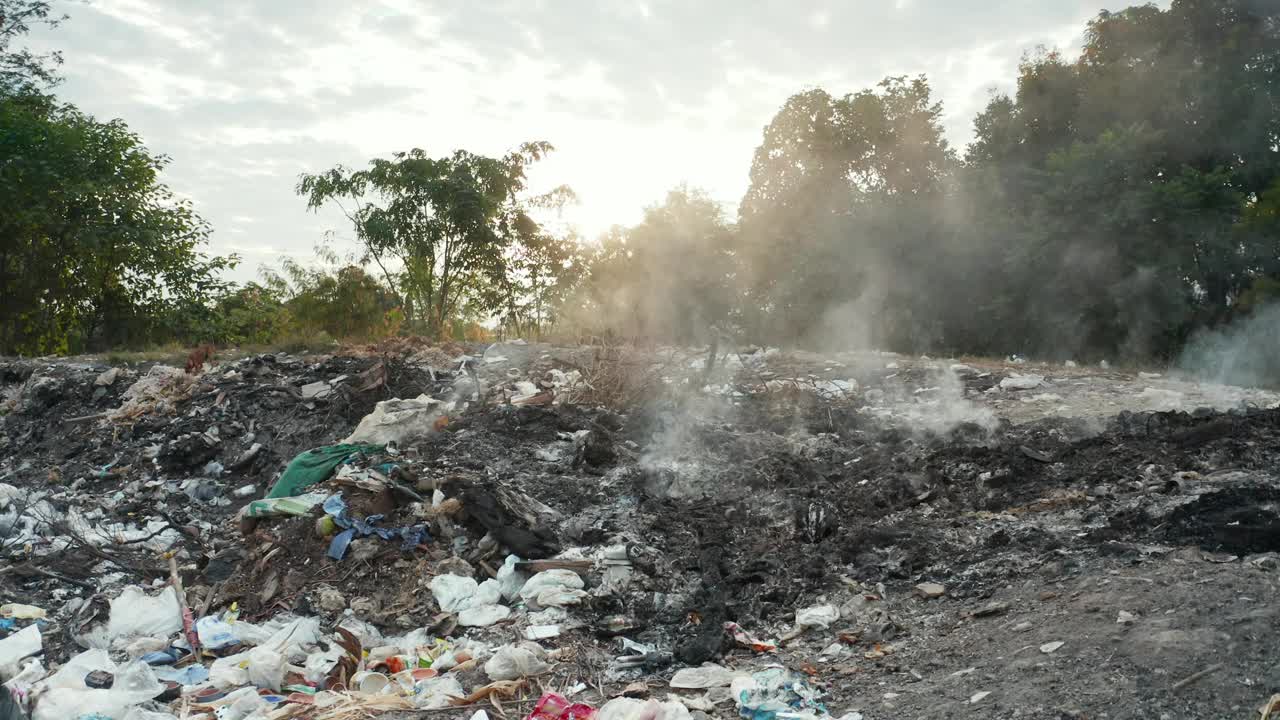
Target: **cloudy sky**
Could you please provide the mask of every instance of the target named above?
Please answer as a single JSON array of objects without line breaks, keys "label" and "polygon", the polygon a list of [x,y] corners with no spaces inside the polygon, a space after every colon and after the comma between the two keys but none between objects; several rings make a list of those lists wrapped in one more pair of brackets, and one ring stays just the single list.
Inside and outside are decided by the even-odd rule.
[{"label": "cloudy sky", "polygon": [[745,189],[751,156],[766,122],[789,95],[816,85],[838,95],[868,87],[887,75],[926,73],[945,107],[948,136],[960,148],[969,141],[971,120],[994,88],[1009,89],[1022,53],[1039,45],[1074,51],[1101,0],[848,0],[839,3],[736,0],[498,0],[438,2],[423,0],[216,0],[92,0],[87,4],[59,0],[72,17],[60,28],[33,37],[37,47],[59,46],[65,53],[63,97],[103,119],[121,117],[156,151],[173,158],[166,182],[193,202],[214,227],[213,249],[243,256],[237,279],[250,279],[285,253],[306,260],[327,229],[336,231],[340,250],[351,239],[339,216],[309,214],[294,189],[298,175],[415,147],[440,155],[457,148],[498,155],[525,140],[548,140],[558,149],[533,175],[536,186],[572,185],[581,198],[570,218],[590,237],[615,223],[629,223],[681,181],[706,188],[732,212]]}]

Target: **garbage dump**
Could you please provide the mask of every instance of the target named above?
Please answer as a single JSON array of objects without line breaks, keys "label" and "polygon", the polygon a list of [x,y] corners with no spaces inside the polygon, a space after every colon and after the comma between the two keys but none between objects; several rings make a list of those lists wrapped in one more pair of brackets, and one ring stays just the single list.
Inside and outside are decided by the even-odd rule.
[{"label": "garbage dump", "polygon": [[432,717],[627,720],[739,717],[759,720],[945,717],[1248,716],[1279,691],[1280,414],[1275,393],[1080,367],[919,359],[875,353],[812,354],[764,348],[733,348],[708,369],[704,349],[399,344],[320,356],[258,355],[182,369],[57,360],[0,360],[0,720],[327,719]]}]

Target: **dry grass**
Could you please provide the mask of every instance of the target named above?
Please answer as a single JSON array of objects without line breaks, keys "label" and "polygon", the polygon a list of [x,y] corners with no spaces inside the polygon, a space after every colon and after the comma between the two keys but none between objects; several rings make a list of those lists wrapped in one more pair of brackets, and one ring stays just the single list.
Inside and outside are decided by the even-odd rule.
[{"label": "dry grass", "polygon": [[581,382],[566,393],[566,402],[591,405],[599,405],[615,409],[627,408],[658,393],[663,385],[663,376],[675,363],[674,355],[664,359],[650,350],[628,345],[600,345],[593,346],[589,363],[572,365],[581,375]]}]

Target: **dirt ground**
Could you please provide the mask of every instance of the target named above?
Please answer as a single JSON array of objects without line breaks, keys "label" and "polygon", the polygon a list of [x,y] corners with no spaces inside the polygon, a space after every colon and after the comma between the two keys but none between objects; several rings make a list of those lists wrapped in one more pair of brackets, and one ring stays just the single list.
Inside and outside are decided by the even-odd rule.
[{"label": "dirt ground", "polygon": [[[866,718],[1249,718],[1280,688],[1280,395],[1107,368],[901,357],[882,353],[809,354],[742,348],[709,363],[698,349],[627,351],[505,344],[390,356],[373,351],[333,358],[254,357],[210,368],[169,413],[149,412],[125,421],[81,418],[118,408],[139,367],[105,388],[96,381],[107,367],[88,363],[12,361],[0,364],[8,411],[0,421],[0,482],[47,493],[56,511],[97,505],[97,523],[162,518],[183,550],[183,575],[193,597],[213,611],[235,601],[249,619],[291,612],[337,622],[353,613],[390,636],[421,626],[498,645],[524,638],[527,612],[488,628],[453,628],[426,588],[432,577],[463,559],[481,580],[532,533],[547,557],[597,558],[605,546],[630,546],[628,582],[608,587],[594,564],[583,604],[571,608],[560,636],[543,642],[559,662],[506,707],[510,717],[525,713],[540,689],[587,685],[573,699],[597,706],[639,680],[657,700],[673,693],[702,708],[702,693],[669,689],[672,672],[708,661],[748,673],[778,663],[809,676],[832,716],[858,711]],[[250,483],[258,496],[295,453],[341,439],[381,399],[419,395],[464,400],[443,425],[366,464],[396,463],[402,485],[461,500],[459,516],[429,518],[432,541],[411,553],[371,540],[344,561],[329,561],[312,517],[266,522],[243,535],[233,515],[246,501],[231,492]],[[61,640],[45,643],[50,661],[64,660],[84,613],[58,610],[95,594],[67,578],[109,594],[113,583],[168,577],[145,541],[128,545],[73,542],[65,549],[4,545],[3,597],[48,608]],[[654,660],[640,669],[618,670],[621,638],[654,648]],[[374,496],[360,510],[408,523],[412,502]],[[797,631],[801,610],[827,604],[839,609],[838,620]],[[761,654],[731,639],[726,621],[780,648]],[[537,501],[527,513],[485,505],[505,492]],[[303,385],[333,380],[342,390],[322,398],[301,398]],[[735,704],[712,694],[707,716],[737,717]],[[556,397],[553,405],[529,401],[521,379]],[[553,387],[551,371],[580,373],[579,385]],[[380,364],[381,385],[361,391],[372,368]],[[32,556],[63,579],[34,572]],[[462,683],[469,690],[485,681],[475,670]],[[464,351],[472,356],[471,371],[455,366]],[[431,717],[471,717],[472,707]]]}]

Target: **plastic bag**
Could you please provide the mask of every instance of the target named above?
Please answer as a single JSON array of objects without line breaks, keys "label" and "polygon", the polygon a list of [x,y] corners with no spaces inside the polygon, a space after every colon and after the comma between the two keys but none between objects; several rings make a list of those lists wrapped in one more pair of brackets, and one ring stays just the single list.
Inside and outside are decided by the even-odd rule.
[{"label": "plastic bag", "polygon": [[[3,687],[21,710],[25,711],[29,706],[29,699],[33,686],[45,676],[45,669],[39,659],[32,658],[26,662],[21,671],[16,676],[4,683]],[[0,710],[0,720],[7,720],[4,716]]]},{"label": "plastic bag", "polygon": [[671,678],[670,687],[680,689],[703,689],[729,686],[735,677],[735,673],[724,667],[713,663],[706,663],[699,667],[679,669]]},{"label": "plastic bag", "polygon": [[150,596],[140,586],[129,586],[124,589],[121,594],[110,602],[110,615],[106,632],[113,644],[121,640],[131,640],[138,637],[168,637],[182,629],[182,612],[174,587],[167,587],[156,596]]},{"label": "plastic bag", "polygon": [[[103,649],[86,651],[74,657],[45,682],[47,690],[39,696],[34,705],[32,720],[63,720],[77,717],[89,712],[95,712],[114,719],[122,719],[135,706],[150,700],[163,692],[165,688],[157,679],[151,668],[140,660],[121,667],[116,665]],[[90,689],[85,684],[84,677],[95,669],[113,673],[114,681],[111,689]]]},{"label": "plastic bag", "polygon": [[825,604],[798,610],[796,614],[796,624],[800,627],[814,627],[827,628],[833,623],[840,619],[840,611],[835,605]]},{"label": "plastic bag", "polygon": [[559,694],[548,692],[541,696],[530,714],[526,716],[525,720],[589,720],[595,717],[597,711],[593,707],[579,703],[574,703]]},{"label": "plastic bag", "polygon": [[245,687],[230,693],[224,698],[224,708],[218,715],[219,720],[243,720],[255,714],[259,710],[270,707],[269,703],[259,696],[255,689],[250,687]]},{"label": "plastic bag", "polygon": [[503,598],[510,602],[520,597],[519,592],[528,580],[528,576],[516,569],[516,564],[522,560],[516,555],[508,555],[503,564],[498,570],[496,578]]},{"label": "plastic bag", "polygon": [[424,394],[412,399],[392,399],[378,402],[373,412],[361,419],[356,429],[342,442],[347,443],[376,443],[382,445],[393,443],[401,446],[408,440],[428,435],[435,431],[434,422],[448,409],[441,402]]},{"label": "plastic bag", "polygon": [[42,637],[38,626],[33,624],[19,631],[0,641],[0,673],[6,678],[17,674],[17,666],[23,658],[40,652],[43,647]]},{"label": "plastic bag", "polygon": [[414,691],[411,701],[416,709],[436,709],[450,706],[450,698],[458,698],[465,697],[466,693],[459,681],[455,677],[445,676],[438,676],[419,681],[415,684]]},{"label": "plastic bag", "polygon": [[216,617],[208,616],[199,619],[196,624],[196,630],[201,647],[210,650],[218,650],[238,644],[240,641],[231,625]]},{"label": "plastic bag", "polygon": [[473,597],[478,589],[478,583],[472,578],[446,574],[439,575],[432,579],[429,587],[441,610],[445,612],[458,612],[470,606]]},{"label": "plastic bag", "polygon": [[470,607],[458,613],[458,622],[460,626],[469,627],[487,627],[506,619],[511,615],[511,609],[503,605],[492,604]]},{"label": "plastic bag", "polygon": [[539,657],[545,653],[534,643],[523,643],[519,645],[509,645],[499,648],[491,659],[484,664],[484,671],[493,681],[513,680],[540,674],[552,668]]},{"label": "plastic bag", "polygon": [[735,678],[731,686],[731,693],[739,708],[740,715],[751,720],[771,720],[785,713],[792,717],[807,714],[827,715],[826,709],[820,701],[820,692],[811,686],[807,677],[782,667],[771,667],[748,676]]},{"label": "plastic bag", "polygon": [[687,707],[678,701],[659,702],[655,700],[641,700],[629,698],[616,698],[607,702],[597,711],[594,720],[691,720],[691,715]]},{"label": "plastic bag", "polygon": [[291,621],[279,629],[268,639],[260,644],[261,648],[269,649],[279,654],[286,660],[301,660],[309,654],[305,648],[318,644],[320,637],[320,619],[314,618],[299,618]]},{"label": "plastic bag", "polygon": [[519,595],[527,601],[538,596],[543,590],[581,589],[586,585],[581,577],[570,570],[558,569],[553,569],[537,573],[527,581],[519,591]]},{"label": "plastic bag", "polygon": [[265,688],[273,690],[279,690],[283,682],[286,660],[281,654],[266,646],[255,648],[247,653],[247,673],[248,681],[258,688]]}]

